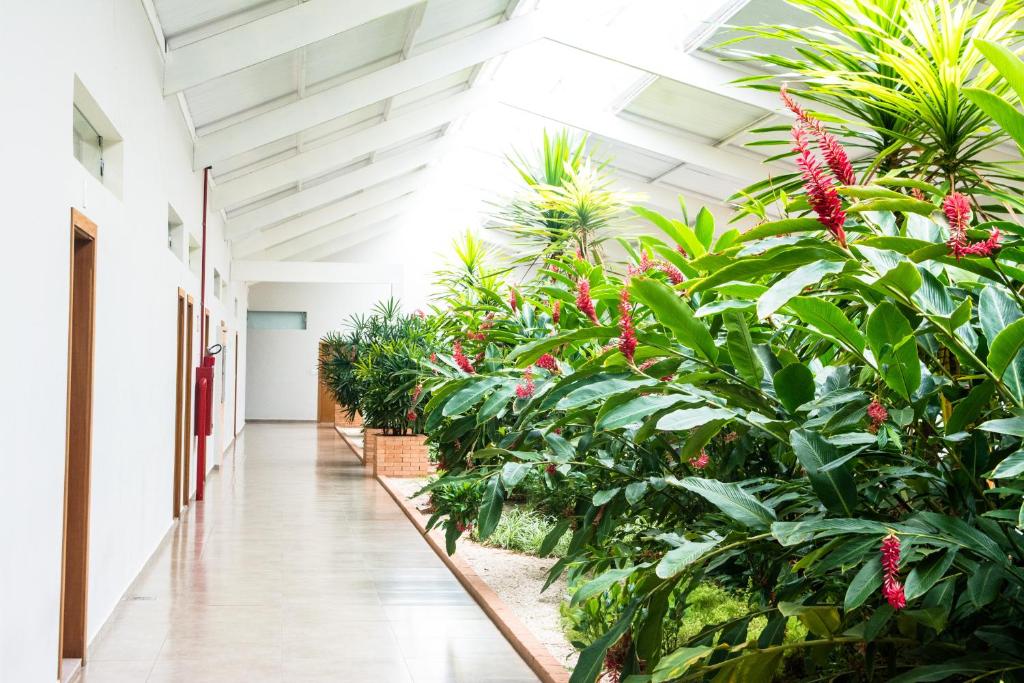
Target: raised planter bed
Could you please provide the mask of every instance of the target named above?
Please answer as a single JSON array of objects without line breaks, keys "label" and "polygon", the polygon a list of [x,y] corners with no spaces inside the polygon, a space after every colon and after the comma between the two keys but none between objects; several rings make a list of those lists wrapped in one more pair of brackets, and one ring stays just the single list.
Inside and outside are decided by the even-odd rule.
[{"label": "raised planter bed", "polygon": [[[428,448],[423,435],[392,436],[382,434],[378,431],[375,435],[366,437],[365,453],[368,447],[374,452],[373,465],[375,475],[391,477],[424,477],[436,470],[430,461]],[[372,439],[373,447],[369,446]],[[364,462],[369,462],[368,457]]]}]

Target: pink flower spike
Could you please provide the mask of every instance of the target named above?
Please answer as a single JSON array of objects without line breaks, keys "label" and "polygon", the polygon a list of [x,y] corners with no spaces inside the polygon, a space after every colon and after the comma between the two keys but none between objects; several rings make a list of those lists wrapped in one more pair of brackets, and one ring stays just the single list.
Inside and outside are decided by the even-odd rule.
[{"label": "pink flower spike", "polygon": [[843,185],[852,185],[856,182],[851,163],[845,150],[834,135],[828,132],[820,120],[812,118],[788,93],[785,85],[780,90],[780,95],[786,107],[795,114],[801,126],[816,137],[819,150],[836,179]]},{"label": "pink flower spike", "polygon": [[455,341],[453,348],[453,357],[458,367],[464,372],[468,374],[475,374],[475,369],[464,353],[462,348],[461,341]]},{"label": "pink flower spike", "polygon": [[591,320],[595,325],[599,323],[593,301],[590,296],[590,283],[587,279],[582,279],[578,282],[576,303],[579,310]]},{"label": "pink flower spike", "polygon": [[632,319],[632,314],[628,290],[624,288],[620,294],[620,302],[619,306],[620,316],[619,327],[620,325],[620,333],[619,350],[629,363],[633,363],[634,355],[638,342]]},{"label": "pink flower spike", "polygon": [[883,580],[882,591],[883,595],[893,609],[898,610],[906,606],[906,600],[903,586],[898,580],[900,557],[901,551],[899,538],[895,534],[891,533],[883,539],[881,546],[881,562],[883,570]]},{"label": "pink flower spike", "polygon": [[682,272],[673,264],[666,262],[659,262],[657,268],[665,274],[673,285],[678,285],[685,281],[685,278]]},{"label": "pink flower spike", "polygon": [[872,433],[877,433],[878,429],[887,421],[889,416],[887,410],[877,399],[873,399],[866,409],[867,416],[871,422],[867,430]]},{"label": "pink flower spike", "polygon": [[560,315],[561,301],[557,300],[553,303],[552,310],[552,322],[555,324],[559,324],[560,319]]},{"label": "pink flower spike", "polygon": [[509,297],[509,306],[514,313],[518,307],[517,293],[515,288],[510,288]]},{"label": "pink flower spike", "polygon": [[699,470],[706,468],[709,463],[710,459],[706,451],[702,449],[697,457],[689,459],[690,466]]},{"label": "pink flower spike", "polygon": [[532,378],[532,372],[529,367],[524,371],[523,376],[524,382],[516,385],[516,396],[521,399],[526,399],[533,396],[535,388]]},{"label": "pink flower spike", "polygon": [[545,353],[536,360],[534,364],[537,366],[550,372],[558,372],[558,366],[556,358],[550,354]]},{"label": "pink flower spike", "polygon": [[838,194],[829,176],[822,171],[820,163],[812,154],[807,144],[805,134],[798,123],[792,130],[794,145],[793,149],[796,154],[796,164],[801,172],[809,205],[814,210],[823,226],[832,234],[842,247],[846,248],[846,238],[844,228],[846,217]]}]

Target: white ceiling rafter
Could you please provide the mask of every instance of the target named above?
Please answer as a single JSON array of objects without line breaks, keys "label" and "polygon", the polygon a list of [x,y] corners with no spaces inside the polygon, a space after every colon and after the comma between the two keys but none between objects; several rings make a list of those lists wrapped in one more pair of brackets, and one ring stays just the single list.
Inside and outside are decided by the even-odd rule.
[{"label": "white ceiling rafter", "polygon": [[430,163],[441,151],[441,144],[436,142],[417,146],[411,150],[365,166],[282,198],[229,220],[229,232],[234,235],[243,235],[256,229],[278,223],[292,217],[328,204],[337,197],[343,197],[413,171]]},{"label": "white ceiling rafter", "polygon": [[413,197],[404,196],[398,200],[390,201],[367,210],[349,218],[331,224],[268,248],[259,253],[259,258],[276,259],[294,258],[313,248],[317,248],[326,243],[357,233],[376,233],[378,226],[384,223],[393,224],[396,219],[413,204]]},{"label": "white ceiling rafter", "polygon": [[237,177],[218,186],[213,198],[214,208],[230,208],[265,193],[288,186],[300,180],[320,176],[378,149],[389,147],[426,133],[468,113],[491,99],[491,93],[482,87],[446,98],[439,102],[417,108],[407,114],[398,109],[391,120],[373,126],[318,147],[314,147],[276,163]]},{"label": "white ceiling rafter", "polygon": [[232,252],[240,254],[254,253],[339,221],[383,203],[395,200],[415,190],[426,171],[420,170],[367,189],[353,196],[314,210],[276,226],[248,235],[243,239],[233,238]]},{"label": "white ceiling rafter", "polygon": [[323,123],[358,109],[413,89],[475,65],[543,36],[545,22],[553,19],[551,14],[539,11],[518,17],[394,64],[376,70],[342,84],[266,112],[200,137],[197,147],[197,166],[202,167]]},{"label": "white ceiling rafter", "polygon": [[345,251],[365,242],[382,236],[394,231],[398,226],[389,222],[379,225],[376,229],[347,235],[287,258],[293,258],[300,261],[324,262],[320,260]]},{"label": "white ceiling rafter", "polygon": [[424,0],[376,0],[369,2],[362,0],[310,0],[292,7],[171,51],[168,55],[165,69],[164,94],[171,95],[188,88],[287,53],[420,3]]}]

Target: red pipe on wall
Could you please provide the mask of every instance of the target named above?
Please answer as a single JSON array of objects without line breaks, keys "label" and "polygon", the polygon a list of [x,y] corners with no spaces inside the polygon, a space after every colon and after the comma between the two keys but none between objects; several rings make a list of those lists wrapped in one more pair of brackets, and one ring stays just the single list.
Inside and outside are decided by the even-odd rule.
[{"label": "red pipe on wall", "polygon": [[200,298],[201,360],[195,371],[196,384],[194,393],[196,402],[195,419],[195,428],[198,439],[196,473],[196,501],[204,501],[206,466],[206,438],[212,430],[211,405],[214,357],[208,354],[208,329],[205,302],[207,250],[207,226],[209,175],[211,167],[207,166],[203,172],[203,192],[201,262],[201,272],[200,276],[201,294]]}]

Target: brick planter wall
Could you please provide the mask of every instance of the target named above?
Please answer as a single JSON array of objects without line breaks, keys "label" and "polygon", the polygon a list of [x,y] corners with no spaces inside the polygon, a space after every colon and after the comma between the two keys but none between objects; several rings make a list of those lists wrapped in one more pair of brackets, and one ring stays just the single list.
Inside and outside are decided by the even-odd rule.
[{"label": "brick planter wall", "polygon": [[374,474],[392,477],[420,477],[430,475],[435,469],[429,459],[429,450],[423,435],[401,436],[392,436],[376,435]]},{"label": "brick planter wall", "polygon": [[346,411],[339,406],[336,405],[334,423],[336,427],[347,428],[358,427],[362,426],[362,420],[361,415],[357,412],[355,415],[354,419],[348,419]]},{"label": "brick planter wall", "polygon": [[376,457],[376,453],[377,437],[381,430],[376,428],[369,428],[363,427],[363,465],[375,467]]}]

